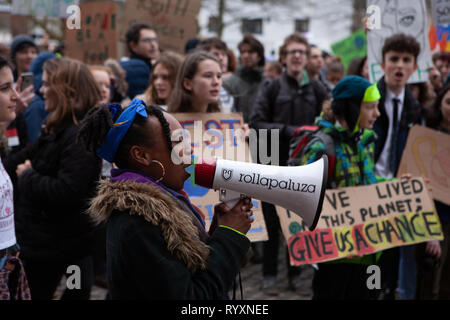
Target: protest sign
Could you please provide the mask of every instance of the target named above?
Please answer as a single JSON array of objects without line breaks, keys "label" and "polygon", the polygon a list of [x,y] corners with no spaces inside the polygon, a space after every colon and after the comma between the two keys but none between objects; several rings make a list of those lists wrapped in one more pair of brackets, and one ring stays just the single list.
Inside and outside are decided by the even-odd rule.
[{"label": "protest sign", "polygon": [[450,52],[450,0],[431,0],[431,8],[432,22],[430,25],[428,37],[429,37],[430,49],[433,50],[437,49],[443,51]]},{"label": "protest sign", "polygon": [[404,150],[399,168],[398,177],[405,173],[410,173],[414,175],[421,176],[430,179],[432,190],[431,194],[433,198],[450,206],[450,135],[428,128],[422,126],[416,125],[409,132],[406,146]]},{"label": "protest sign", "polygon": [[430,47],[431,51],[436,49],[441,51],[450,52],[450,25],[444,26],[431,24],[429,30],[428,36],[429,38]]},{"label": "protest sign", "polygon": [[366,35],[363,29],[360,29],[351,35],[351,36],[344,39],[331,45],[331,49],[335,55],[341,57],[343,63],[346,69],[347,69],[350,63],[354,58],[361,57],[365,57],[367,53],[367,44]]},{"label": "protest sign", "polygon": [[383,182],[373,185],[335,189],[326,191],[321,217],[315,230],[311,232],[298,216],[282,208],[277,207],[277,211],[285,238],[288,245],[291,265],[301,265],[329,261],[357,255],[364,255],[394,247],[422,242],[434,239],[443,240],[443,235],[439,219],[432,200],[428,195],[424,180],[418,176],[408,180]]},{"label": "protest sign", "polygon": [[66,53],[68,57],[80,60],[88,64],[102,64],[107,58],[117,58],[117,11],[115,2],[110,1],[108,2],[89,2],[80,4],[81,14],[81,28],[72,30],[68,29],[65,33]]},{"label": "protest sign", "polygon": [[[219,157],[224,159],[247,162],[251,162],[251,155],[242,130],[243,120],[241,113],[174,113],[173,115],[180,123],[185,130],[185,139],[190,139],[193,150],[193,157],[192,165],[186,169],[191,173],[191,177],[185,182],[184,188],[192,202],[204,212],[206,216],[207,229],[212,221],[214,207],[219,201],[219,195],[217,191],[199,186],[195,184],[194,170],[195,164],[202,157],[206,158]],[[257,199],[252,199],[253,209],[253,213],[255,220],[247,235],[251,241],[263,241],[268,239],[266,228],[262,212],[261,202]]]},{"label": "protest sign", "polygon": [[125,4],[125,8],[122,26],[122,39],[124,39],[125,31],[132,25],[138,23],[144,23],[149,25],[154,29],[158,36],[160,48],[167,50],[175,51],[179,53],[184,53],[184,47],[187,40],[196,37],[197,33],[197,18],[201,5],[201,0],[128,0]]},{"label": "protest sign", "polygon": [[382,48],[386,39],[395,34],[401,33],[409,35],[416,39],[420,45],[421,50],[417,60],[418,67],[417,71],[412,74],[407,83],[416,83],[428,81],[428,68],[432,66],[431,55],[428,39],[428,23],[426,6],[424,0],[418,0],[414,1],[404,0],[391,1],[385,0],[368,0],[367,6],[377,8],[378,18],[382,20],[377,26],[368,31],[367,37],[369,74],[371,82],[376,82],[385,74],[381,67],[382,57]]},{"label": "protest sign", "polygon": [[431,13],[434,25],[446,25],[450,24],[450,0],[431,0]]}]

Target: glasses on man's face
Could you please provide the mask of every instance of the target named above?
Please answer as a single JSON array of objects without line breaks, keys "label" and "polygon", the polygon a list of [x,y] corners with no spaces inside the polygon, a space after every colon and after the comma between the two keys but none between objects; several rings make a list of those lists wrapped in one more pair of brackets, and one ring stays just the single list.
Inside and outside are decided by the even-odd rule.
[{"label": "glasses on man's face", "polygon": [[289,55],[293,55],[297,54],[301,55],[305,55],[308,53],[304,50],[296,49],[292,50],[290,50],[286,52]]},{"label": "glasses on man's face", "polygon": [[140,42],[149,43],[154,42],[158,42],[158,39],[156,38],[144,38],[140,39]]}]

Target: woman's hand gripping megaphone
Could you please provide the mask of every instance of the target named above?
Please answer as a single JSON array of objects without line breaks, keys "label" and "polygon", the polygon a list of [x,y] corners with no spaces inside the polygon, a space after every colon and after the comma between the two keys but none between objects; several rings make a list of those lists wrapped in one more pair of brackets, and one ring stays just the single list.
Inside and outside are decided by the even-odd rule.
[{"label": "woman's hand gripping megaphone", "polygon": [[251,224],[254,221],[252,209],[253,206],[250,198],[246,197],[241,199],[240,199],[234,207],[230,209],[226,204],[222,202],[218,204],[214,207],[214,213],[213,220],[211,224],[209,232],[211,235],[217,226],[223,226],[228,227],[245,234],[250,230]]}]

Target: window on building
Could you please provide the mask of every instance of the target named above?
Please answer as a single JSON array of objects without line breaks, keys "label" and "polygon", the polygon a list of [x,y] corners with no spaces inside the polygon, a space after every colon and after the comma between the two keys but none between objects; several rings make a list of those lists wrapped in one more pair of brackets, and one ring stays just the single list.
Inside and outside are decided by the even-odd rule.
[{"label": "window on building", "polygon": [[263,20],[259,18],[260,19],[242,19],[242,33],[262,34],[262,30]]},{"label": "window on building", "polygon": [[295,22],[295,32],[304,33],[308,32],[309,30],[309,19],[307,18],[305,19],[296,19]]},{"label": "window on building", "polygon": [[218,29],[218,20],[217,16],[210,16],[208,22],[208,32],[215,33],[217,33]]}]

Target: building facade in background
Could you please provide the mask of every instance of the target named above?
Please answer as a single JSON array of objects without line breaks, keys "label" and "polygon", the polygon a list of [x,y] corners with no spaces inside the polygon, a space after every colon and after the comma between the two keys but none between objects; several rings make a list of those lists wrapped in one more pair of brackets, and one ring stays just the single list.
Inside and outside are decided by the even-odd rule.
[{"label": "building facade in background", "polygon": [[[330,51],[331,44],[349,36],[352,30],[354,7],[353,0],[323,0],[319,1],[313,0],[223,0],[225,7],[223,16],[224,26],[222,38],[235,53],[237,53],[237,46],[245,32],[250,32],[264,44],[267,57],[278,57],[278,50],[286,36],[294,32],[299,32],[306,36],[311,44],[314,44],[325,50]],[[217,18],[220,0],[203,0],[199,16],[200,37],[206,37],[217,36]]]}]

